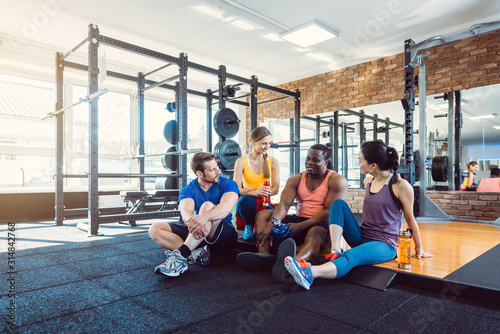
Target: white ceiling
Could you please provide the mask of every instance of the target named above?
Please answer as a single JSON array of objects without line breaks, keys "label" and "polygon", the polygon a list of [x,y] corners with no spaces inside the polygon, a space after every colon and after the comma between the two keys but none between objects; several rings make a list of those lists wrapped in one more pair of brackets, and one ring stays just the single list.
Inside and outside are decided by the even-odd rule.
[{"label": "white ceiling", "polygon": [[[50,57],[53,65],[53,51],[67,52],[86,37],[89,23],[98,24],[101,34],[174,56],[186,52],[190,61],[215,68],[224,64],[229,72],[246,78],[256,74],[261,82],[276,85],[402,52],[405,39],[412,39],[417,43],[435,35],[450,35],[467,30],[473,24],[500,20],[500,1],[482,0],[369,0],[349,1],[327,0],[158,0],[26,0],[20,1],[0,0],[1,11],[0,30],[0,51],[24,53],[23,44],[30,43],[43,47],[48,56],[39,53],[38,57]],[[278,35],[287,30],[307,23],[314,19],[322,19],[341,32],[339,37],[305,49],[301,49],[283,40],[273,41],[265,37]],[[106,50],[106,58],[110,67],[129,68],[132,75],[140,71],[147,72],[160,66],[154,60],[119,54],[114,50]],[[190,75],[189,80],[195,80],[198,89],[205,84],[206,88],[217,89],[216,78]],[[217,18],[198,11],[199,6],[206,6],[221,15]],[[234,24],[240,21],[248,25],[249,30],[243,30]],[[389,116],[397,122],[403,120],[400,111],[399,115]],[[169,77],[167,72],[160,75]],[[500,95],[493,93],[491,98]],[[500,116],[495,121],[500,122]]]}]

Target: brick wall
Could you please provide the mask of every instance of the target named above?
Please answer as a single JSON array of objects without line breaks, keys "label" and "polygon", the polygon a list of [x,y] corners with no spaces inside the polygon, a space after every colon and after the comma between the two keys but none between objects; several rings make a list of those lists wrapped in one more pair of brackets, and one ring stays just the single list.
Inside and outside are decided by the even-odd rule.
[{"label": "brick wall", "polygon": [[[283,84],[277,86],[292,91],[299,88],[301,92],[301,115],[311,115],[350,108],[357,108],[365,106],[401,100],[403,96],[404,86],[404,63],[403,52],[391,56]],[[453,90],[460,90],[500,83],[500,32],[496,31],[476,37],[472,37],[429,50],[430,54],[426,59],[427,71],[427,95],[439,94]],[[258,114],[258,121],[263,122],[272,120],[294,118],[294,103],[293,98],[282,100],[259,105]],[[283,96],[272,92],[260,90],[258,94],[258,101],[265,101]],[[247,110],[247,124],[249,124],[249,110]],[[418,75],[418,67],[414,73]]]},{"label": "brick wall", "polygon": [[[426,194],[451,218],[457,220],[467,220],[494,221],[500,217],[500,193],[486,192],[465,192],[431,191]],[[365,190],[363,189],[349,189],[347,198],[347,202],[353,213],[362,213],[362,208]]]},{"label": "brick wall", "polygon": [[451,218],[458,220],[471,220],[494,221],[500,217],[500,193],[490,192],[459,192],[433,191],[426,194]]}]

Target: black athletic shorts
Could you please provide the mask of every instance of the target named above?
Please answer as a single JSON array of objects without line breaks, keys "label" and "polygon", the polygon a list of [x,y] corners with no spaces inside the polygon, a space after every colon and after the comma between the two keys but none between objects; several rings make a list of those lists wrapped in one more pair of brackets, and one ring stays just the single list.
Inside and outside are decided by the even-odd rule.
[{"label": "black athletic shorts", "polygon": [[[236,245],[238,237],[238,234],[233,225],[231,221],[227,218],[222,219],[214,235],[214,239],[209,241],[206,237],[201,245],[208,244],[211,252],[216,253],[226,253],[232,250]],[[187,225],[182,223],[168,223],[171,227],[173,233],[184,239],[185,241],[189,233]]]},{"label": "black athletic shorts", "polygon": [[[310,218],[300,217],[296,215],[288,215],[282,220],[282,224],[283,223],[289,224],[300,223]],[[299,245],[303,244],[308,231],[309,230],[306,230],[297,235],[295,235],[293,239],[294,239],[297,244],[298,245]],[[320,225],[328,231],[329,231],[329,226],[328,222],[325,222]]]}]

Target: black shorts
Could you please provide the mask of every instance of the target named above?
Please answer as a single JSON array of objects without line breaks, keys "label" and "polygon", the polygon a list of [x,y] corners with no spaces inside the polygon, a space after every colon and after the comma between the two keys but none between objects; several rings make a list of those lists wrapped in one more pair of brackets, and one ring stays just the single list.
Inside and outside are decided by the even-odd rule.
[{"label": "black shorts", "polygon": [[[296,215],[288,215],[282,220],[282,224],[283,223],[289,224],[300,223],[310,218],[300,217]],[[306,230],[297,235],[295,235],[293,239],[295,240],[298,245],[299,245],[303,244],[306,236],[309,230]],[[329,231],[329,225],[328,221],[323,223],[319,226],[321,226],[327,230],[325,231]],[[328,241],[329,237],[327,237]]]},{"label": "black shorts", "polygon": [[[208,240],[206,237],[200,246],[205,246],[203,245],[208,244],[211,252],[216,253],[226,253],[232,250],[237,244],[238,234],[233,225],[231,221],[227,218],[222,219],[215,232],[213,240]],[[189,233],[187,225],[182,223],[169,223],[173,233],[184,239],[185,241]]]}]

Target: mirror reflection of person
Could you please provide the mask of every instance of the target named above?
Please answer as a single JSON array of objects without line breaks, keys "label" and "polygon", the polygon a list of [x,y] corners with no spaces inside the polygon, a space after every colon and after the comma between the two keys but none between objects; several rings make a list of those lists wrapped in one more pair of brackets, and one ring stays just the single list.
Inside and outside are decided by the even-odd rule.
[{"label": "mirror reflection of person", "polygon": [[500,169],[498,168],[492,168],[490,172],[490,176],[491,177],[480,180],[477,190],[477,191],[486,192],[500,192]]},{"label": "mirror reflection of person", "polygon": [[467,169],[464,173],[467,175],[464,178],[463,182],[461,185],[461,190],[464,191],[475,191],[477,190],[476,175],[475,173],[478,169],[478,164],[476,161],[472,161],[467,164]]}]

